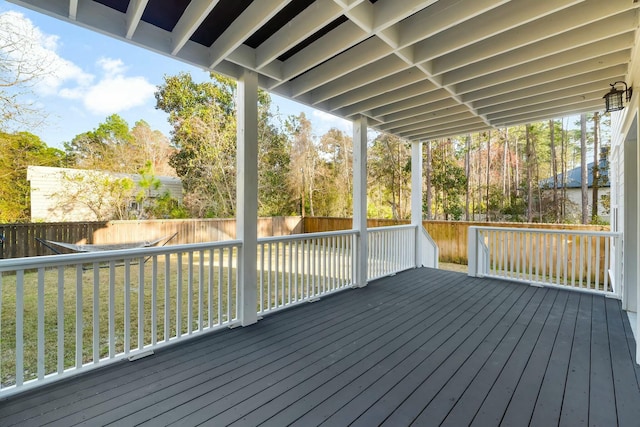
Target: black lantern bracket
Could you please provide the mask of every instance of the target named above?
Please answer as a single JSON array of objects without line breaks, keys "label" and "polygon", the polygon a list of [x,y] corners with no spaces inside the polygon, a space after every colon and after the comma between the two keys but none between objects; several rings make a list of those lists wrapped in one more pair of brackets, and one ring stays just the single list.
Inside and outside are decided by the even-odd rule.
[{"label": "black lantern bracket", "polygon": [[[610,85],[611,89],[608,93],[604,95],[605,103],[605,113],[622,110],[624,107],[624,102],[628,102],[629,102],[632,96],[632,88],[627,86],[626,82],[622,81],[617,81]],[[624,90],[616,88],[616,85],[624,85]],[[623,95],[625,100],[623,102]]]}]

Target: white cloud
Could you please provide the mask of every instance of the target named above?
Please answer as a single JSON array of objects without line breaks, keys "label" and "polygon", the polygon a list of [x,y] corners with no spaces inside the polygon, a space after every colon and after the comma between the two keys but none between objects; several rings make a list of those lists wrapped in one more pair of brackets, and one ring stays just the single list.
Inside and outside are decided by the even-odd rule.
[{"label": "white cloud", "polygon": [[143,77],[125,77],[117,74],[117,76],[104,78],[88,90],[84,97],[84,104],[89,111],[95,114],[108,114],[115,113],[127,110],[131,108],[143,105],[152,97],[156,88]]},{"label": "white cloud", "polygon": [[18,60],[26,58],[40,70],[44,69],[49,71],[31,83],[35,93],[41,96],[58,96],[65,99],[80,101],[89,112],[100,115],[118,113],[147,103],[155,91],[155,86],[148,82],[146,78],[141,76],[126,76],[127,68],[121,59],[102,57],[95,62],[102,72],[99,78],[59,55],[60,40],[58,36],[45,34],[21,13],[11,11],[0,14],[0,61],[4,58]]}]

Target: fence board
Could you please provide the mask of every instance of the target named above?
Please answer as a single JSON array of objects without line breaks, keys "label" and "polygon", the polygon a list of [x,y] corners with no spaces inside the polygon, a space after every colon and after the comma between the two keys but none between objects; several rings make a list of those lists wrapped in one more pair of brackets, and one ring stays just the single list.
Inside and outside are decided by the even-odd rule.
[{"label": "fence board", "polygon": [[[121,243],[146,240],[153,240],[178,233],[168,244],[182,244],[221,241],[235,239],[235,219],[187,219],[185,220],[160,220],[88,222],[35,223],[13,224],[0,224],[0,234],[4,235],[4,243],[0,245],[0,259],[48,255],[53,252],[35,240],[36,238],[78,244],[100,244]],[[258,224],[258,237],[278,236],[303,233],[303,225],[299,217],[276,217],[272,218],[260,218]],[[63,253],[72,252],[57,247]]]}]

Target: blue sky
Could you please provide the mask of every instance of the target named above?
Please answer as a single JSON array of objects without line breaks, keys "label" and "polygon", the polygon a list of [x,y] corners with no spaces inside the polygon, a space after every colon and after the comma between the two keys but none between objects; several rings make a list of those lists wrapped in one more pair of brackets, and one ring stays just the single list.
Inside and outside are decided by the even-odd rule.
[{"label": "blue sky", "polygon": [[[4,18],[20,22],[35,38],[39,49],[54,64],[55,74],[39,82],[33,89],[34,100],[48,116],[46,124],[29,130],[51,146],[62,148],[63,142],[69,141],[76,135],[95,128],[111,114],[116,113],[123,117],[131,127],[139,119],[147,121],[153,129],[157,129],[169,136],[169,126],[164,112],[155,109],[154,89],[163,82],[163,75],[173,75],[183,71],[191,73],[197,81],[208,79],[208,73],[187,64],[52,18],[3,1],[0,5],[0,13]],[[312,122],[314,135],[320,136],[333,126],[351,134],[351,123],[303,105],[272,95],[273,103],[283,117],[304,112]]]}]

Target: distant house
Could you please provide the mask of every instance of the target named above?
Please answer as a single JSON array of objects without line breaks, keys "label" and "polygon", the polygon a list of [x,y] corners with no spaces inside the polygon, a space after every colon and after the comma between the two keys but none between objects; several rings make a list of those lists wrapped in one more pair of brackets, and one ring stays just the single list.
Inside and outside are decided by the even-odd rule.
[{"label": "distant house", "polygon": [[[31,208],[31,221],[36,222],[98,221],[104,220],[104,216],[113,210],[115,205],[125,210],[124,215],[136,216],[140,209],[134,195],[141,191],[139,184],[142,176],[138,175],[117,174],[109,172],[64,168],[33,166],[29,166],[27,172],[27,179],[30,184]],[[160,185],[158,189],[151,189],[146,196],[150,199],[154,199],[167,192],[176,200],[182,201],[182,185],[179,178],[159,176]],[[133,189],[118,188],[124,177],[133,182]]]},{"label": "distant house", "polygon": [[[580,217],[582,200],[581,195],[581,176],[582,170],[580,166],[566,172],[566,182],[562,173],[557,175],[558,189],[562,189],[566,185],[566,194],[569,202],[566,207],[568,217]],[[608,158],[605,156],[599,160],[598,202],[598,212],[600,217],[608,215],[608,209],[603,202],[603,195],[606,200],[610,194],[609,165]],[[587,164],[587,177],[589,214],[591,214],[591,208],[593,204],[593,162]],[[543,190],[550,191],[553,189],[554,181],[552,177],[539,181]]]}]

